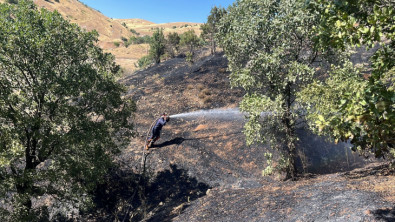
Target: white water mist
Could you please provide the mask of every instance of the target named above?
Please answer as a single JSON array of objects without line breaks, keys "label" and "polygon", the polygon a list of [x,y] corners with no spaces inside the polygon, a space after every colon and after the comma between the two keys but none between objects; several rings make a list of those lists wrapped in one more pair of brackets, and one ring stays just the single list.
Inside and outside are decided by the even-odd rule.
[{"label": "white water mist", "polygon": [[169,118],[195,118],[199,117],[208,118],[216,118],[223,119],[229,118],[233,119],[236,118],[244,118],[245,114],[246,113],[240,112],[241,111],[237,108],[231,108],[229,109],[220,109],[200,110],[186,113],[182,113],[169,116],[171,117]]},{"label": "white water mist", "polygon": [[[182,113],[169,116],[171,117],[169,118],[182,118],[186,119],[191,118],[206,118],[225,119],[245,119],[243,118],[249,114],[242,112],[238,109],[240,108],[230,108],[226,109],[220,108],[221,109],[200,110],[186,113]],[[262,116],[267,115],[270,113],[268,112],[262,112],[261,114]]]}]

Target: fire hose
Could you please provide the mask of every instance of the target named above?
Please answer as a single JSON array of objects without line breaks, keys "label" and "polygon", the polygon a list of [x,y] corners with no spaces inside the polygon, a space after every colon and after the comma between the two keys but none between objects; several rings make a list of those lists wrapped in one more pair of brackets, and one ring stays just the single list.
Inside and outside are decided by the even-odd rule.
[{"label": "fire hose", "polygon": [[[145,164],[146,158],[147,156],[145,152],[148,141],[149,138],[153,128],[156,123],[161,117],[159,118],[157,118],[151,125],[146,135],[144,144],[143,151],[141,159],[141,163],[139,168],[138,170],[138,174],[139,176],[137,184],[139,185],[141,183],[142,175],[145,175]],[[138,189],[136,189],[131,197],[128,201],[128,202],[133,201],[134,197],[136,194]],[[127,211],[122,221],[124,222],[126,218],[130,211],[130,207],[132,206],[129,206]],[[141,172],[142,170],[143,168],[143,173]]]}]

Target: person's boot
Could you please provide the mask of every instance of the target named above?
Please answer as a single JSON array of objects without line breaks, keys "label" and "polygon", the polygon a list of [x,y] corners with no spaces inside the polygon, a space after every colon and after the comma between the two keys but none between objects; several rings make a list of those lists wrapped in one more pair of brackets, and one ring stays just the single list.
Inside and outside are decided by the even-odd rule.
[{"label": "person's boot", "polygon": [[150,142],[149,140],[148,147],[149,148],[153,147],[154,143],[154,140],[151,140]]},{"label": "person's boot", "polygon": [[152,140],[148,140],[146,143],[146,147],[145,147],[147,151],[151,146]]}]

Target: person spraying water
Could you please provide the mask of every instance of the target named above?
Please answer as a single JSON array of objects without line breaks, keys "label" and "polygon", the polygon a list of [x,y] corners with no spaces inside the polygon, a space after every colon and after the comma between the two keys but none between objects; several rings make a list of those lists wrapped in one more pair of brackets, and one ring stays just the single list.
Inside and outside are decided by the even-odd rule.
[{"label": "person spraying water", "polygon": [[154,143],[160,138],[160,134],[163,127],[166,123],[170,121],[170,117],[165,113],[163,113],[161,117],[156,120],[155,123],[151,129],[150,134],[150,136],[146,142],[146,148],[147,150],[152,147],[153,147]]}]

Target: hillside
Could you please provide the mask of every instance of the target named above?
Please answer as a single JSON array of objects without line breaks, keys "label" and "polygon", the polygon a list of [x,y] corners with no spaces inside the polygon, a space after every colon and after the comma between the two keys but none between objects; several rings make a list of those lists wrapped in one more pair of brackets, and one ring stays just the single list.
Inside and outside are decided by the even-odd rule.
[{"label": "hillside", "polygon": [[40,7],[42,7],[52,11],[56,10],[66,18],[72,22],[77,24],[81,27],[89,31],[96,30],[99,34],[99,45],[107,49],[107,43],[117,41],[115,40],[121,41],[121,36],[128,37],[133,34],[118,22],[105,16],[100,12],[95,10],[76,0],[61,0],[57,1],[53,0],[35,0],[34,2]]},{"label": "hillside", "polygon": [[[245,121],[241,113],[236,108],[244,93],[242,89],[230,87],[227,69],[227,61],[223,54],[212,56],[204,56],[197,58],[194,64],[187,63],[184,58],[175,58],[125,77],[122,81],[129,89],[128,96],[134,99],[139,107],[135,119],[137,136],[119,158],[119,162],[123,167],[121,172],[110,175],[107,183],[101,189],[111,190],[106,194],[100,194],[95,203],[106,208],[97,208],[90,218],[94,220],[100,217],[100,221],[112,221],[114,213],[121,219],[128,218],[132,221],[279,221],[332,221],[395,221],[395,172],[381,163],[371,164],[350,151],[342,144],[331,144],[301,128],[298,132],[300,139],[299,155],[307,162],[299,161],[299,171],[306,174],[297,181],[280,182],[274,177],[262,177],[261,173],[265,166],[264,154],[267,146],[258,144],[247,146],[242,132]],[[153,121],[165,111],[173,117],[162,131],[161,139],[147,152],[143,149],[144,139]],[[141,173],[143,159],[150,178],[143,189],[134,192],[136,186],[124,178],[134,178]]]},{"label": "hillside", "polygon": [[[34,3],[40,7],[45,8],[52,11],[57,10],[63,17],[89,31],[96,30],[99,34],[99,40],[98,45],[107,52],[112,53],[115,57],[117,62],[126,72],[130,72],[136,69],[134,64],[143,56],[147,54],[149,47],[147,44],[131,45],[126,48],[122,44],[118,47],[114,44],[115,42],[122,43],[122,37],[128,38],[134,35],[129,29],[134,29],[141,35],[151,35],[156,28],[163,28],[165,33],[173,32],[182,33],[191,29],[195,30],[196,34],[200,35],[200,23],[186,23],[182,22],[158,24],[141,19],[117,19],[109,18],[98,11],[89,7],[77,0],[34,0]],[[6,0],[0,0],[3,4]]]},{"label": "hillside", "polygon": [[189,30],[193,29],[198,36],[201,32],[200,27],[203,24],[199,23],[182,22],[166,23],[158,24],[148,21],[140,19],[114,19],[117,21],[121,23],[121,24],[125,24],[128,28],[129,29],[133,29],[141,35],[151,35],[156,28],[162,28],[165,35],[172,32],[176,32],[179,34],[183,33]]}]

